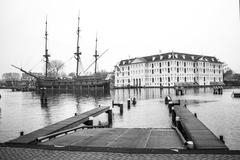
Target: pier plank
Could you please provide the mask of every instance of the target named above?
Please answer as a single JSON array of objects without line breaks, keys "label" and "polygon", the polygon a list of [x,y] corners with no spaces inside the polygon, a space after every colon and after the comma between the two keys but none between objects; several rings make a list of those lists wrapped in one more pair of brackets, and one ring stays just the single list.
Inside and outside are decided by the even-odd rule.
[{"label": "pier plank", "polygon": [[176,132],[174,130],[170,129],[154,129],[156,130],[152,130],[152,131],[149,138],[148,142],[146,146],[146,148],[176,148],[180,149],[184,148],[184,147]]},{"label": "pier plank", "polygon": [[122,147],[129,148],[144,148],[147,140],[147,137],[150,132],[150,130],[149,129],[141,128],[130,128],[132,129],[128,129],[127,132],[126,132],[110,145],[109,146],[109,147],[113,147],[124,148]]}]

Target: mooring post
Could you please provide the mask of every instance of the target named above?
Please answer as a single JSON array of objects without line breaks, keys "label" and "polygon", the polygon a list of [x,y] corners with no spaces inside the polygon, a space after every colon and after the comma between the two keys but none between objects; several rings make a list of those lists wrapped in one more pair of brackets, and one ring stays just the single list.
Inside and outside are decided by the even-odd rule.
[{"label": "mooring post", "polygon": [[112,107],[114,107],[114,100],[112,100]]},{"label": "mooring post", "polygon": [[171,100],[168,104],[169,113],[172,113],[173,102]]},{"label": "mooring post", "polygon": [[178,116],[176,116],[175,120],[176,118],[176,127],[179,128],[180,126],[180,117]]},{"label": "mooring post", "polygon": [[197,113],[194,113],[194,115],[197,119]]},{"label": "mooring post", "polygon": [[107,110],[108,118],[108,124],[110,128],[112,125],[112,108],[109,108],[108,112]]},{"label": "mooring post", "polygon": [[120,115],[123,115],[123,104],[119,104],[120,110]]},{"label": "mooring post", "polygon": [[132,103],[134,106],[136,103],[136,98],[134,96]]},{"label": "mooring post", "polygon": [[130,109],[130,104],[131,100],[129,99],[128,98],[127,103],[128,109]]},{"label": "mooring post", "polygon": [[172,122],[175,127],[176,125],[176,113],[174,109],[174,107],[172,107]]},{"label": "mooring post", "polygon": [[23,136],[24,135],[24,131],[21,131],[20,134],[20,136]]},{"label": "mooring post", "polygon": [[223,135],[220,135],[219,138],[221,142],[225,144],[224,138]]}]

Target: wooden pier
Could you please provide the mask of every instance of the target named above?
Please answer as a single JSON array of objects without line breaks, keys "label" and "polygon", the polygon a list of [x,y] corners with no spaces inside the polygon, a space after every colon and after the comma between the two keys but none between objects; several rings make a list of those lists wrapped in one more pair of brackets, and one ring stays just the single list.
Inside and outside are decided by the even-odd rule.
[{"label": "wooden pier", "polygon": [[89,119],[89,117],[94,117],[106,112],[110,111],[110,106],[101,106],[99,107],[86,112],[79,115],[74,116],[62,121],[56,123],[45,127],[41,129],[37,130],[25,135],[19,137],[15,139],[8,142],[6,143],[17,144],[26,144],[37,143],[37,139],[44,136],[58,132],[79,126],[79,125],[88,121]]},{"label": "wooden pier", "polygon": [[44,142],[40,143],[40,145],[54,146],[83,147],[97,147],[103,151],[111,150],[115,150],[122,151],[128,149],[132,149],[139,150],[141,154],[142,150],[151,152],[151,149],[183,149],[185,148],[177,134],[174,129],[168,128],[110,128],[100,128],[96,129],[86,129],[54,139]]},{"label": "wooden pier", "polygon": [[180,123],[176,125],[182,133],[185,138],[187,138],[188,141],[192,141],[195,149],[200,150],[198,149],[205,150],[228,150],[228,147],[205,126],[202,122],[198,119],[185,107],[178,105],[180,106],[174,106],[174,111],[172,111],[176,113],[172,115],[174,115],[176,120],[179,120],[179,122],[176,121],[175,123]]}]

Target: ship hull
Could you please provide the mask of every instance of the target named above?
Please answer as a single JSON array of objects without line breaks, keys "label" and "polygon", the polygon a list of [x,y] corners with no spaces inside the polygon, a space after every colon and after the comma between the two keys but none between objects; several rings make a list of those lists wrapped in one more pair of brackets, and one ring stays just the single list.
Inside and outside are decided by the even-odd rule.
[{"label": "ship hull", "polygon": [[76,78],[70,79],[49,79],[51,78],[45,79],[38,79],[36,82],[36,89],[47,88],[45,89],[60,90],[75,90],[94,89],[99,89],[106,90],[106,91],[110,90],[110,80],[106,80],[105,77],[106,76],[81,76]]}]

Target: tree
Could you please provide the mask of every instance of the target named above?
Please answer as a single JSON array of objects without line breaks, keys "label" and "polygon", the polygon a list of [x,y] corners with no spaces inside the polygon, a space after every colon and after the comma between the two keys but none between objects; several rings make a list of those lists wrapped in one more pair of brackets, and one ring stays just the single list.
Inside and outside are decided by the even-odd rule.
[{"label": "tree", "polygon": [[21,76],[20,75],[19,73],[11,72],[7,73],[5,73],[2,75],[2,79],[7,80],[19,80]]},{"label": "tree", "polygon": [[229,79],[231,79],[233,76],[233,71],[231,69],[227,70],[227,71],[223,73],[224,80]]},{"label": "tree", "polygon": [[48,76],[51,77],[57,78],[58,77],[62,74],[62,70],[64,69],[64,63],[60,60],[53,60],[49,62],[47,72],[48,70]]},{"label": "tree", "polygon": [[76,73],[74,72],[72,72],[68,74],[68,76],[73,78],[74,76],[75,78]]}]

